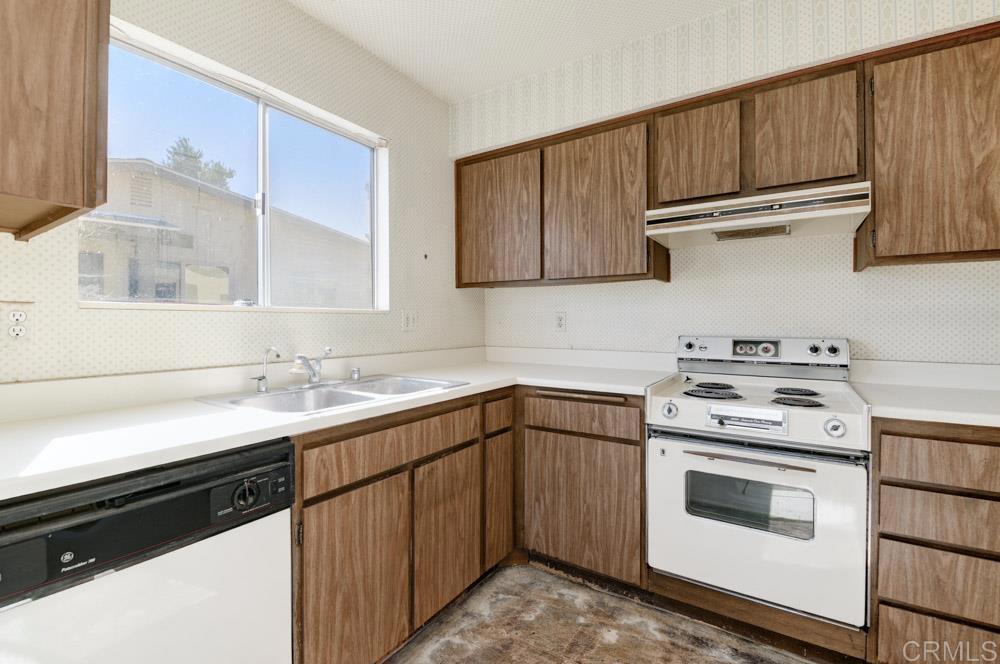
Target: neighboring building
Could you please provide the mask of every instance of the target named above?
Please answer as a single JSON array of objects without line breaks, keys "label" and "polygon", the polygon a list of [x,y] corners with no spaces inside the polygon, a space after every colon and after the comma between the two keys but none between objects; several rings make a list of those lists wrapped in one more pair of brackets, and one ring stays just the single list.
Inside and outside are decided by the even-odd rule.
[{"label": "neighboring building", "polygon": [[[79,271],[80,299],[140,302],[180,302],[202,304],[254,304],[258,294],[258,219],[252,198],[203,182],[146,159],[108,159],[108,203],[81,219]],[[271,299],[273,306],[302,306],[348,308],[369,308],[372,304],[371,240],[350,235],[273,207],[271,211]]]}]

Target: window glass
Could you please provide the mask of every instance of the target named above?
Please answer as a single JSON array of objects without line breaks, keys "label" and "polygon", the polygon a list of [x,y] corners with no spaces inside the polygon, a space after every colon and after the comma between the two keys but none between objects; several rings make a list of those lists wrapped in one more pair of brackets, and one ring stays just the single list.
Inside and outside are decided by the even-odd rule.
[{"label": "window glass", "polygon": [[257,102],[123,48],[112,46],[109,53],[108,203],[83,218],[80,225],[80,299],[88,300],[209,304],[254,304],[258,298],[258,225],[254,198],[258,188]]},{"label": "window glass", "polygon": [[686,471],[686,507],[688,514],[805,540],[812,539],[814,535],[814,497],[812,493],[803,489],[735,477],[706,473],[698,471]]},{"label": "window glass", "polygon": [[294,307],[373,308],[372,198],[373,149],[276,109],[268,108],[268,171],[271,305]]}]

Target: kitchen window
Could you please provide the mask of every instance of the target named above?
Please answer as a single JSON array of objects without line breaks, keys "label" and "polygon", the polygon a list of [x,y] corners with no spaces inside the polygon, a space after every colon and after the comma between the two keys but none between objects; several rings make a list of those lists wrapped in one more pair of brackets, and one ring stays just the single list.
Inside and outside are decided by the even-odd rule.
[{"label": "kitchen window", "polygon": [[336,117],[162,40],[139,46],[131,39],[113,41],[109,54],[108,149],[108,203],[81,218],[79,226],[79,299],[89,306],[290,308],[365,310],[387,309],[385,140]]}]

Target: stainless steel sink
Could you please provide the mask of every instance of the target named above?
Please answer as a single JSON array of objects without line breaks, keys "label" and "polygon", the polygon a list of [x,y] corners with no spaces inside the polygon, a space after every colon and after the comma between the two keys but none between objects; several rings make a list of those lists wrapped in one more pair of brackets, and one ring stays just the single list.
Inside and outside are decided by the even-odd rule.
[{"label": "stainless steel sink", "polygon": [[390,396],[408,394],[437,389],[448,389],[467,384],[462,382],[412,377],[388,375],[377,375],[357,381],[347,381],[337,385],[335,389],[356,393]]},{"label": "stainless steel sink", "polygon": [[339,384],[320,384],[274,391],[269,393],[244,396],[229,399],[221,402],[235,407],[252,408],[277,412],[302,413],[310,413],[367,401],[376,400],[375,396],[350,392],[339,389]]},{"label": "stainless steel sink", "polygon": [[288,413],[313,413],[359,403],[383,400],[395,396],[413,394],[426,391],[447,389],[467,384],[462,382],[388,375],[376,375],[356,381],[338,381],[277,389],[270,392],[207,398],[202,400],[207,403],[229,407],[246,408]]}]

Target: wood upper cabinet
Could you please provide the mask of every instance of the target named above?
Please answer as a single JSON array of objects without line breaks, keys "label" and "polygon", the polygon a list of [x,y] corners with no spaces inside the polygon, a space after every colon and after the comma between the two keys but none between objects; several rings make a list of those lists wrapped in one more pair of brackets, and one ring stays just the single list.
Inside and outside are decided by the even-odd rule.
[{"label": "wood upper cabinet", "polygon": [[525,538],[527,548],[570,564],[636,585],[642,581],[641,520],[640,488],[641,476],[641,447],[635,445],[529,429],[525,433]]},{"label": "wood upper cabinet", "polygon": [[541,151],[536,149],[459,167],[459,284],[466,284],[541,279]]},{"label": "wood upper cabinet", "polygon": [[738,98],[697,108],[657,116],[655,123],[655,189],[657,202],[663,203],[707,196],[726,194],[740,191],[740,103]]},{"label": "wood upper cabinet", "polygon": [[558,279],[642,275],[647,272],[647,241],[645,235],[646,184],[646,123],[638,123],[546,147],[543,152],[544,168],[543,204],[545,229],[544,252],[545,275],[547,279]]},{"label": "wood upper cabinet", "polygon": [[109,0],[18,0],[0,2],[0,111],[0,232],[10,232],[25,240],[106,202],[107,53],[109,38]]},{"label": "wood upper cabinet", "polygon": [[873,106],[875,257],[910,256],[1000,250],[1000,41],[998,37],[890,61],[873,64]]},{"label": "wood upper cabinet", "polygon": [[482,571],[480,553],[482,509],[482,449],[479,443],[414,469],[414,578],[413,591],[414,625],[419,627],[477,579]]},{"label": "wood upper cabinet", "polygon": [[755,182],[757,189],[858,175],[861,156],[859,148],[860,98],[856,71],[852,70],[824,76],[756,93],[753,98],[755,123],[754,142]]},{"label": "wood upper cabinet", "polygon": [[303,664],[326,664],[330,662],[367,664],[380,659],[405,640],[410,632],[409,596],[410,586],[411,502],[408,472],[399,474],[305,508],[303,512],[304,531],[302,572],[303,640]]}]

